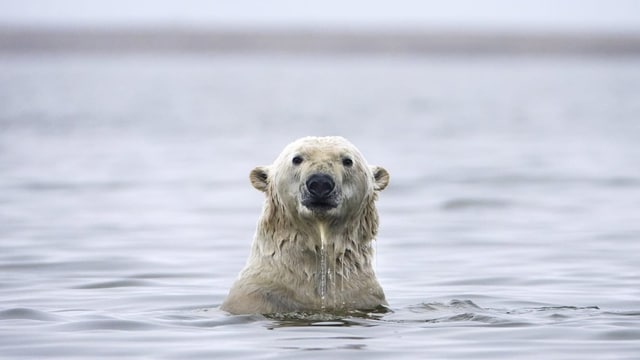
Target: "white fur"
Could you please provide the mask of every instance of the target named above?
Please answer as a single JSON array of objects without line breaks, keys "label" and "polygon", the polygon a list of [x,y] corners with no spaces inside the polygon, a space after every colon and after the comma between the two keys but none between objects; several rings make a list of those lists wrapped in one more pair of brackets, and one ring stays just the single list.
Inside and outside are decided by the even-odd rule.
[{"label": "white fur", "polygon": [[[249,176],[253,186],[267,195],[248,261],[220,308],[234,314],[330,310],[369,309],[386,304],[384,294],[375,276],[372,266],[373,253],[372,242],[378,229],[378,215],[374,204],[378,192],[388,186],[389,174],[381,167],[370,167],[355,146],[342,137],[306,137],[298,140],[287,146],[272,165],[254,169]],[[312,173],[330,174],[334,180],[338,206],[325,212],[312,211],[301,204],[306,180]],[[293,156],[303,157],[302,163],[297,165],[292,163]],[[342,159],[348,158],[353,160],[353,165],[345,166]],[[324,277],[326,286],[322,287]]]}]

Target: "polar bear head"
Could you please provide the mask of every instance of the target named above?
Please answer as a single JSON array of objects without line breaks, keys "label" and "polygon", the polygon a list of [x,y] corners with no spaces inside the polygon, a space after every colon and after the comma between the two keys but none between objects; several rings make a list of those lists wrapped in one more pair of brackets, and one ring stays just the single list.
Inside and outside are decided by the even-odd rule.
[{"label": "polar bear head", "polygon": [[293,142],[286,147],[271,166],[259,166],[250,172],[250,181],[255,188],[266,193],[267,198],[271,200],[276,211],[284,211],[290,220],[307,221],[323,221],[331,223],[346,223],[361,215],[365,207],[375,201],[377,192],[383,190],[389,183],[389,174],[384,168],[377,166],[369,166],[360,152],[353,144],[341,137],[305,137]]}]

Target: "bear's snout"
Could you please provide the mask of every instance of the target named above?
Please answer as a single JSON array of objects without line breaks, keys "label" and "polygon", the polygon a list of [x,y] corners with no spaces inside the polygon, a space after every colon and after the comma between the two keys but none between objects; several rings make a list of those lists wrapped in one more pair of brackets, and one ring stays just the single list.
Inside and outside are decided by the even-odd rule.
[{"label": "bear's snout", "polygon": [[306,186],[310,194],[317,199],[322,199],[327,198],[331,194],[335,187],[335,183],[332,178],[332,177],[326,174],[313,174],[306,182]]},{"label": "bear's snout", "polygon": [[317,173],[310,176],[306,181],[304,187],[305,188],[302,194],[302,205],[311,210],[315,213],[328,211],[339,206],[338,199],[338,193],[334,179],[329,174]]}]

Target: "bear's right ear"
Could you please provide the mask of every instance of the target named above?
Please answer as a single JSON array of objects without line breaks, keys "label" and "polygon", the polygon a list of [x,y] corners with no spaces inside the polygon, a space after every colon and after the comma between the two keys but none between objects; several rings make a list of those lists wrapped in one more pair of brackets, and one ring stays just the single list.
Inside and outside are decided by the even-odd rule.
[{"label": "bear's right ear", "polygon": [[265,192],[267,191],[269,180],[269,171],[268,167],[259,166],[252,170],[249,177],[253,187],[260,191]]}]

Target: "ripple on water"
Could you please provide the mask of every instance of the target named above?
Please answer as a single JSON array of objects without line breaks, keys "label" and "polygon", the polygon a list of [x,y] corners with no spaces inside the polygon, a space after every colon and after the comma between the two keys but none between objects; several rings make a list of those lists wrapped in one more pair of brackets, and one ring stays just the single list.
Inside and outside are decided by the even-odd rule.
[{"label": "ripple on water", "polygon": [[263,315],[235,315],[231,316],[227,313],[215,308],[205,308],[203,309],[184,309],[178,313],[164,314],[159,318],[162,322],[176,326],[182,327],[209,328],[223,326],[241,325],[254,323],[267,320]]},{"label": "ripple on water", "polygon": [[267,315],[266,318],[274,322],[272,328],[279,327],[295,327],[318,326],[374,326],[379,324],[374,321],[384,318],[385,314],[392,312],[390,309],[384,306],[380,306],[376,308],[368,310],[353,310],[329,312],[321,312],[317,313],[307,312],[301,312],[279,313]]},{"label": "ripple on water", "polygon": [[42,311],[26,308],[14,308],[0,311],[0,320],[25,320],[48,321],[57,321],[61,320],[61,318]]},{"label": "ripple on water", "polygon": [[119,319],[95,319],[93,320],[87,320],[71,322],[56,326],[56,330],[67,331],[81,331],[104,330],[131,331],[141,331],[158,329],[158,325],[150,322],[142,321]]},{"label": "ripple on water", "polygon": [[[587,322],[594,317],[601,316],[605,313],[595,306],[580,307],[572,306],[551,306],[527,307],[511,309],[488,308],[482,307],[470,300],[459,300],[455,299],[448,302],[435,302],[423,303],[402,308],[390,309],[384,308],[371,311],[352,311],[341,313],[311,313],[299,312],[279,314],[273,314],[262,317],[250,316],[231,316],[226,319],[235,319],[230,323],[243,323],[267,320],[267,327],[271,328],[320,326],[331,327],[371,327],[382,326],[386,324],[409,325],[418,325],[422,327],[473,326],[502,327],[520,327],[550,325],[583,321]],[[204,320],[200,317],[189,320],[175,318],[175,320],[193,325],[206,327],[223,325],[227,322],[220,319]],[[635,334],[627,335],[632,338]]]},{"label": "ripple on water", "polygon": [[154,282],[146,280],[124,279],[122,280],[108,281],[102,282],[98,282],[81,285],[74,287],[74,289],[101,289],[107,288],[130,287],[154,286]]},{"label": "ripple on water", "polygon": [[552,324],[568,321],[575,321],[601,314],[601,310],[595,306],[582,307],[568,306],[546,306],[509,309],[485,308],[480,306],[469,300],[452,300],[448,303],[436,302],[420,304],[397,310],[392,314],[384,317],[383,321],[402,323],[422,323],[437,326],[457,325],[503,327],[516,327]]}]

